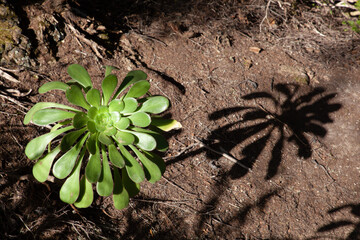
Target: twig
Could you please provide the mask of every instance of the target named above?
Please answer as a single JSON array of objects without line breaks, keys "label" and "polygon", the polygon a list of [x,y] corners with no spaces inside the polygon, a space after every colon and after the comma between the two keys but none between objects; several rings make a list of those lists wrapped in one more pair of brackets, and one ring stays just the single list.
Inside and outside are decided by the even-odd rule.
[{"label": "twig", "polygon": [[169,99],[171,98],[164,92],[163,91],[163,90],[159,87],[157,82],[154,82],[155,87],[162,93],[160,94],[162,94]]},{"label": "twig", "polygon": [[12,137],[18,146],[22,149],[23,149],[23,147],[19,142],[18,140],[14,135],[11,130],[11,127],[10,129],[10,133]]},{"label": "twig", "polygon": [[28,111],[28,108],[26,107],[20,102],[15,99],[5,95],[1,93],[0,92],[0,97],[1,97],[9,101],[14,103],[27,111]]},{"label": "twig", "polygon": [[170,180],[163,176],[163,180],[164,178],[167,182],[183,191],[184,192],[191,195],[196,196],[198,195],[187,191],[182,187]]},{"label": "twig", "polygon": [[81,229],[85,234],[87,237],[87,239],[91,239],[89,235],[86,230],[82,227],[83,226],[75,221],[71,221],[67,222],[64,221],[64,223],[70,224],[80,237],[81,235],[81,234],[78,230],[77,228]]},{"label": "twig", "polygon": [[0,111],[1,114],[4,114],[10,116],[19,116],[19,114],[15,114],[9,113],[2,111]]},{"label": "twig", "polygon": [[24,93],[21,93],[19,90],[15,89],[5,89],[5,91],[16,97],[21,97],[28,96],[32,91],[32,90],[31,88],[28,92]]},{"label": "twig", "polygon": [[211,148],[205,144],[200,140],[196,138],[195,139],[200,145],[201,146],[207,149],[224,157],[234,163],[246,169],[250,172],[253,172],[251,171],[253,170],[248,167],[239,162],[240,161],[236,159],[226,153],[222,152],[220,152]]},{"label": "twig", "polygon": [[0,67],[1,70],[9,72],[19,72],[23,70],[24,69],[9,69],[4,67]]},{"label": "twig", "polygon": [[21,216],[19,214],[15,214],[21,221],[29,232],[34,236],[33,232],[31,230],[23,220]]},{"label": "twig", "polygon": [[47,79],[47,80],[52,81],[53,81],[50,77],[46,75],[35,70],[33,70],[29,69],[30,72],[40,76]]},{"label": "twig", "polygon": [[198,141],[197,143],[194,143],[185,148],[179,152],[175,155],[173,156],[165,157],[162,159],[166,160],[171,159],[178,157],[183,154],[183,153],[187,151],[195,146],[199,145]]},{"label": "twig", "polygon": [[78,30],[76,30],[74,26],[68,23],[66,23],[66,26],[73,32],[76,37],[84,42],[91,47],[91,48],[94,52],[98,58],[103,59],[102,55],[99,53],[98,48],[101,48],[95,42],[88,39],[81,35]]},{"label": "twig", "polygon": [[266,6],[265,15],[261,22],[259,26],[260,30],[261,33],[262,31],[262,25],[265,20],[266,18],[267,20],[268,15],[269,7],[272,1],[273,0],[269,0]]},{"label": "twig", "polygon": [[12,82],[16,83],[20,83],[20,81],[16,79],[7,73],[0,69],[0,77],[2,77]]},{"label": "twig", "polygon": [[147,35],[144,34],[136,31],[134,31],[132,29],[131,33],[133,33],[141,37],[152,40],[158,42],[163,45],[167,47],[168,45],[164,42],[154,37]]},{"label": "twig", "polygon": [[[198,211],[189,207],[190,206],[186,205],[187,202],[183,201],[175,201],[157,200],[153,200],[139,199],[133,198],[132,200],[141,202],[156,203],[163,204],[172,207],[177,208],[186,212],[193,213],[198,213]],[[190,210],[170,203],[180,204],[184,204],[192,210],[191,212]],[[191,200],[193,199],[188,199]]]},{"label": "twig", "polygon": [[116,219],[116,217],[112,216],[108,213],[104,210],[106,209],[101,209],[104,214],[113,219]]},{"label": "twig", "polygon": [[314,27],[313,29],[315,33],[316,33],[323,37],[326,37],[326,35],[325,35],[320,32]]},{"label": "twig", "polygon": [[289,132],[289,128],[290,129],[292,133],[299,141],[300,142],[305,146],[307,145],[290,126],[286,123],[282,121],[274,114],[269,111],[261,104],[257,102],[256,101],[257,105],[261,108],[261,110],[268,114],[274,119],[280,123],[285,127],[286,132],[290,135],[292,134]]}]

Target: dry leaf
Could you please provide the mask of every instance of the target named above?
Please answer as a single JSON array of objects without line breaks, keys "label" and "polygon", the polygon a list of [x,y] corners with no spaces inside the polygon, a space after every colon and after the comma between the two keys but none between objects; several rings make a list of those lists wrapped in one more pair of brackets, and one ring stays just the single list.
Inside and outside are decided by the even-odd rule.
[{"label": "dry leaf", "polygon": [[258,47],[251,47],[248,49],[252,52],[256,53],[260,53],[262,49]]}]

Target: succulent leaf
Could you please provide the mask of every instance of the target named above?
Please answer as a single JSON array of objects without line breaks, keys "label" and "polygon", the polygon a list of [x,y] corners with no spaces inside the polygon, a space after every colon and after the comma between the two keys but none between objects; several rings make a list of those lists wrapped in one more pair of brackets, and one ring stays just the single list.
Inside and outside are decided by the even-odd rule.
[{"label": "succulent leaf", "polygon": [[92,184],[88,181],[84,175],[83,176],[80,181],[80,190],[78,198],[74,204],[76,207],[81,208],[86,208],[90,206],[93,201],[94,194],[93,193]]},{"label": "succulent leaf", "polygon": [[156,147],[156,141],[154,137],[149,134],[140,132],[124,130],[122,131],[127,132],[132,134],[136,136],[136,140],[135,144],[142,149],[148,151],[153,151]]},{"label": "succulent leaf", "polygon": [[67,70],[70,77],[81,85],[85,88],[92,87],[92,84],[91,79],[86,69],[82,66],[78,64],[73,64],[69,66]]},{"label": "succulent leaf", "polygon": [[86,128],[83,128],[81,129],[67,133],[62,139],[60,145],[60,150],[64,152],[69,150],[70,148],[76,141],[86,130]]},{"label": "succulent leaf", "polygon": [[87,125],[88,119],[87,115],[85,113],[81,112],[78,112],[80,113],[76,113],[73,119],[73,126],[77,129],[81,128]]},{"label": "succulent leaf", "polygon": [[113,66],[105,66],[106,68],[105,73],[105,77],[107,77],[110,73],[111,75],[112,70],[117,70],[119,69]]},{"label": "succulent leaf", "polygon": [[27,145],[25,149],[25,153],[28,158],[32,160],[34,160],[40,158],[42,154],[43,154],[45,150],[47,145],[55,138],[61,134],[74,128],[72,127],[74,126],[67,126],[69,127],[62,128],[57,130],[40,136],[31,140]]},{"label": "succulent leaf", "polygon": [[128,174],[131,180],[136,183],[139,183],[145,180],[145,176],[144,172],[141,166],[129,152],[124,146],[120,145],[118,146],[124,158],[125,162],[125,167]]},{"label": "succulent leaf", "polygon": [[146,129],[134,127],[130,128],[130,129],[137,132],[146,133],[152,136],[156,141],[156,149],[161,152],[166,152],[169,146],[167,141],[164,136],[163,137],[160,133]]},{"label": "succulent leaf", "polygon": [[128,86],[142,80],[146,80],[147,76],[143,71],[139,70],[135,70],[129,72],[124,79],[117,90],[113,98],[114,99],[118,97]]},{"label": "succulent leaf", "polygon": [[150,125],[151,121],[151,119],[150,115],[144,112],[135,112],[135,113],[129,116],[129,118],[131,121],[133,125],[140,127],[146,127]]},{"label": "succulent leaf", "polygon": [[119,130],[115,136],[116,139],[118,143],[124,145],[128,145],[134,143],[135,139],[135,136],[133,134],[126,132],[120,131]]},{"label": "succulent leaf", "polygon": [[146,94],[150,88],[150,83],[146,80],[143,80],[136,82],[129,90],[127,93],[124,98],[138,98]]},{"label": "succulent leaf", "polygon": [[137,156],[140,160],[144,167],[145,176],[150,183],[154,183],[160,179],[162,175],[161,170],[158,165],[151,161],[135,147],[133,145],[129,145],[129,146]]},{"label": "succulent leaf", "polygon": [[115,208],[120,210],[128,206],[129,202],[129,194],[124,186],[122,178],[120,175],[119,171],[116,167],[113,169],[114,173],[114,181],[113,200]]},{"label": "succulent leaf", "polygon": [[123,100],[124,102],[124,106],[125,104],[123,111],[122,109],[121,113],[132,113],[137,109],[138,105],[138,103],[136,99],[134,98],[127,98]]},{"label": "succulent leaf", "polygon": [[119,121],[114,124],[115,127],[120,130],[123,130],[128,128],[130,124],[130,120],[128,118],[124,117],[122,117]]},{"label": "succulent leaf", "polygon": [[58,109],[50,108],[46,108],[48,109],[43,109],[38,111],[33,115],[32,122],[37,125],[44,126],[50,124],[67,119],[73,118],[75,114],[74,112],[71,112]]},{"label": "succulent leaf", "polygon": [[125,166],[125,162],[123,157],[122,156],[119,152],[114,144],[108,146],[109,157],[112,164],[117,167],[121,169],[122,168]]},{"label": "succulent leaf", "polygon": [[108,196],[112,194],[114,185],[112,177],[111,171],[108,160],[106,151],[104,146],[102,146],[102,154],[103,166],[101,172],[101,174],[96,186],[97,191],[100,196]]},{"label": "succulent leaf", "polygon": [[38,111],[49,108],[58,108],[72,111],[77,112],[79,112],[80,111],[72,107],[67,106],[62,104],[50,102],[39,102],[41,103],[36,103],[27,113],[25,116],[23,123],[26,125],[29,124],[32,119],[34,114]]},{"label": "succulent leaf", "polygon": [[143,151],[144,155],[151,161],[157,165],[161,171],[162,175],[165,171],[166,165],[164,161],[161,157],[154,153],[153,152]]},{"label": "succulent leaf", "polygon": [[36,179],[40,182],[45,182],[50,172],[51,166],[56,156],[60,151],[60,147],[59,146],[55,148],[44,157],[37,162],[33,167],[32,171],[35,178]]},{"label": "succulent leaf", "polygon": [[90,107],[89,103],[86,100],[84,96],[80,87],[76,85],[71,85],[66,91],[66,97],[70,103],[88,110]]},{"label": "succulent leaf", "polygon": [[66,180],[62,186],[60,190],[60,199],[64,202],[68,203],[69,204],[73,204],[77,199],[79,195],[80,191],[80,181],[79,183],[80,177],[80,173],[81,165],[85,152],[86,151],[82,151],[79,158],[78,162],[77,162],[74,170],[71,174]]},{"label": "succulent leaf", "polygon": [[113,136],[117,133],[117,129],[114,127],[108,127],[104,132],[105,135],[108,136]]},{"label": "succulent leaf", "polygon": [[98,134],[94,133],[93,134],[92,133],[88,139],[87,138],[87,142],[86,144],[87,148],[91,155],[92,154],[96,154],[97,140],[97,135]]},{"label": "succulent leaf", "polygon": [[181,123],[173,119],[165,119],[158,117],[152,117],[151,125],[155,126],[163,131],[167,132],[173,130],[181,129],[182,127]]},{"label": "succulent leaf", "polygon": [[97,132],[95,122],[90,120],[87,122],[87,127],[89,131],[89,132],[93,134]]},{"label": "succulent leaf", "polygon": [[98,108],[96,107],[92,107],[88,110],[88,114],[87,115],[89,118],[90,119],[94,120],[98,113]]},{"label": "succulent leaf", "polygon": [[69,125],[73,122],[72,121],[71,119],[67,120],[66,120],[62,122],[60,122],[56,124],[51,128],[50,132],[53,132],[61,128],[62,127]]},{"label": "succulent leaf", "polygon": [[103,99],[103,105],[107,105],[109,100],[110,100],[111,96],[113,93],[117,85],[118,81],[116,76],[112,74],[108,74],[110,75],[106,76],[102,83]]},{"label": "succulent leaf", "polygon": [[101,95],[99,90],[93,88],[89,90],[86,94],[86,99],[89,104],[95,107],[99,107],[101,103]]},{"label": "succulent leaf", "polygon": [[123,101],[119,99],[115,99],[111,101],[109,105],[109,111],[112,112],[122,112],[122,109],[123,111],[125,105]]},{"label": "succulent leaf", "polygon": [[121,118],[121,116],[119,112],[109,112],[109,115],[110,113],[112,123],[114,123],[118,122]]},{"label": "succulent leaf", "polygon": [[94,155],[90,155],[88,163],[85,169],[85,175],[88,180],[92,183],[96,183],[100,177],[102,169],[100,155],[100,153],[98,145],[96,145],[96,152]]},{"label": "succulent leaf", "polygon": [[83,146],[85,141],[89,134],[86,134],[80,141],[56,161],[53,167],[53,174],[56,178],[60,179],[64,179],[65,178],[70,174],[74,167],[79,154]]},{"label": "succulent leaf", "polygon": [[132,197],[138,194],[140,190],[140,184],[138,183],[133,182],[129,176],[127,170],[124,168],[122,168],[122,178],[124,186],[129,194],[130,197]]},{"label": "succulent leaf", "polygon": [[38,92],[41,94],[45,93],[52,90],[59,90],[66,91],[68,89],[69,85],[65,83],[58,81],[51,81],[53,82],[48,82],[44,84],[39,88]]},{"label": "succulent leaf", "polygon": [[113,144],[113,143],[112,139],[108,136],[101,132],[98,137],[98,139],[101,143],[105,145],[109,145]]},{"label": "succulent leaf", "polygon": [[169,101],[166,97],[162,96],[151,96],[153,97],[148,97],[146,101],[144,102],[139,110],[140,111],[156,114],[158,114],[166,110],[169,106]]}]

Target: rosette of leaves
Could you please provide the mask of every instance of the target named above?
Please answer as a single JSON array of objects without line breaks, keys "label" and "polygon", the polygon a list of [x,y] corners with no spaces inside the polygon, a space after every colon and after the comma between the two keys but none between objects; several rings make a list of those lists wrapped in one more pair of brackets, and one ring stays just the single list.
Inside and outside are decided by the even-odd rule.
[{"label": "rosette of leaves", "polygon": [[[33,139],[26,146],[25,153],[30,160],[38,160],[33,169],[33,175],[40,182],[46,181],[52,168],[52,174],[59,179],[66,179],[60,190],[60,199],[65,202],[83,208],[90,206],[94,197],[93,186],[96,185],[96,192],[101,196],[112,196],[115,208],[120,209],[127,207],[130,198],[138,193],[140,189],[140,183],[146,179],[153,184],[160,179],[165,169],[164,160],[154,152],[158,151],[163,152],[168,149],[168,144],[165,138],[161,135],[161,131],[168,131],[182,126],[175,120],[162,118],[156,115],[165,111],[169,106],[169,100],[163,96],[151,96],[148,92],[150,85],[144,72],[138,70],[129,72],[118,87],[117,77],[111,73],[114,68],[107,65],[104,78],[101,85],[102,93],[94,87],[89,75],[85,68],[77,64],[68,66],[68,73],[72,79],[67,83],[56,81],[46,83],[39,88],[39,93],[45,93],[52,90],[64,91],[68,101],[79,108],[51,102],[39,102],[32,107],[24,118],[24,124],[32,123],[41,126],[52,126],[50,132]],[[60,138],[60,141],[52,141]]]}]

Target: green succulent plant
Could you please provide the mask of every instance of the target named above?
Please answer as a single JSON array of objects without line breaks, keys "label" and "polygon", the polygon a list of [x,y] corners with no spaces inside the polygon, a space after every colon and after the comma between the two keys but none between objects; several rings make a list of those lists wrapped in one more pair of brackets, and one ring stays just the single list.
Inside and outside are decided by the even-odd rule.
[{"label": "green succulent plant", "polygon": [[[79,208],[84,208],[90,206],[94,199],[93,184],[95,184],[97,193],[101,196],[112,196],[115,208],[122,209],[128,205],[129,199],[140,191],[140,183],[146,179],[153,184],[160,179],[165,169],[165,162],[154,151],[165,152],[168,148],[167,140],[161,135],[161,131],[169,131],[182,125],[175,120],[162,118],[156,115],[165,111],[169,106],[169,100],[163,96],[151,96],[148,92],[150,84],[145,73],[139,70],[129,72],[118,88],[118,78],[111,73],[114,67],[107,66],[101,86],[102,92],[94,88],[90,77],[86,69],[80,65],[75,64],[68,66],[68,73],[72,79],[67,83],[56,81],[46,83],[39,88],[39,93],[45,93],[52,90],[59,90],[64,91],[68,101],[79,108],[51,102],[39,102],[32,107],[24,118],[24,124],[32,123],[41,126],[52,126],[50,132],[33,139],[26,146],[25,153],[30,160],[39,160],[33,167],[33,175],[38,181],[43,182],[48,178],[51,168],[54,176],[59,179],[66,179],[60,190],[60,199]],[[57,138],[62,138],[60,141],[52,141]]]}]

